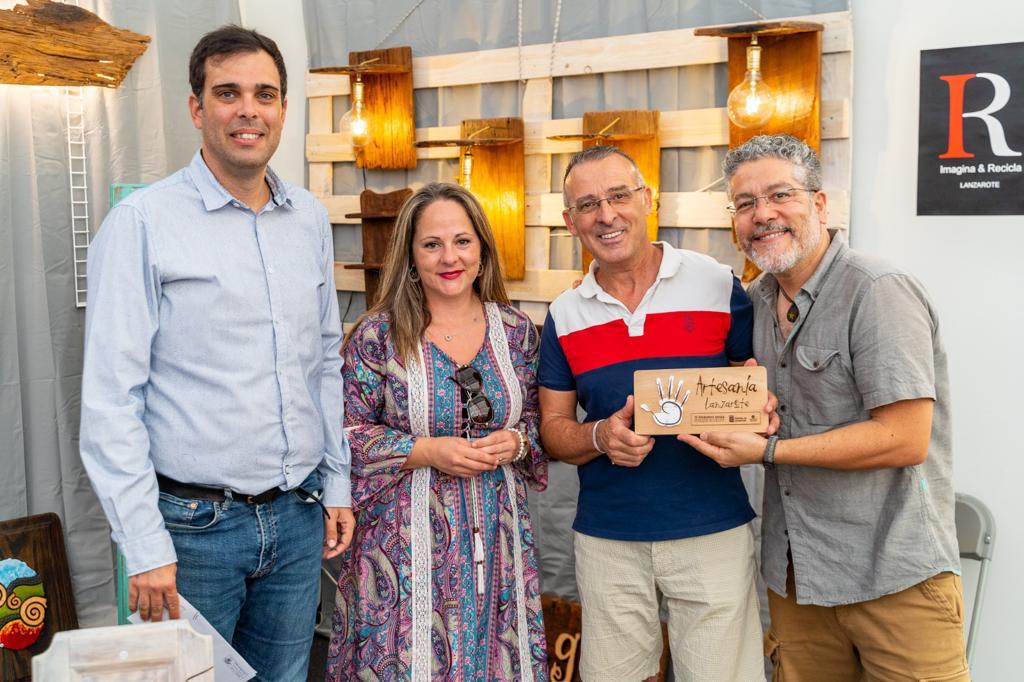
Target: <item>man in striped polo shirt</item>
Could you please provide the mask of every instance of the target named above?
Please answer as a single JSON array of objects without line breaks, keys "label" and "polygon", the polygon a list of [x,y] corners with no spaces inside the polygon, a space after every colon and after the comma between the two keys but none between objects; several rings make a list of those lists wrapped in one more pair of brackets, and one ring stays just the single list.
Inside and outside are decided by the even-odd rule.
[{"label": "man in striped polo shirt", "polygon": [[[551,457],[579,466],[580,492],[574,526],[577,582],[583,608],[581,675],[587,682],[653,679],[657,673],[662,646],[658,594],[665,597],[669,615],[669,644],[678,680],[763,680],[761,637],[755,590],[754,546],[749,523],[754,515],[737,469],[724,469],[671,436],[643,437],[632,431],[634,370],[722,366],[752,357],[752,313],[750,300],[729,268],[703,255],[647,239],[646,218],[652,207],[652,195],[632,158],[612,146],[586,149],[572,157],[564,179],[565,224],[595,258],[582,284],[553,301],[543,329],[539,377],[543,441]],[[577,404],[587,413],[585,423],[577,422]]]}]

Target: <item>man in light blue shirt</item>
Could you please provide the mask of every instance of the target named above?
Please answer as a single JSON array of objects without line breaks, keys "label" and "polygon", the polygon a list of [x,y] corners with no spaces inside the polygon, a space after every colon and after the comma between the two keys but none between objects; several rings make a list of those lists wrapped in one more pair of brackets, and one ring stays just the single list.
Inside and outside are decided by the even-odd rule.
[{"label": "man in light blue shirt", "polygon": [[[190,601],[266,680],[305,680],[317,602],[320,559],[338,555],[350,542],[355,522],[350,508],[349,453],[342,429],[341,329],[334,284],[332,234],[325,210],[307,191],[284,184],[266,165],[279,143],[286,107],[286,72],[276,44],[256,32],[228,25],[203,37],[193,51],[190,67],[192,121],[202,134],[202,145],[189,166],[120,202],[108,215],[90,249],[81,435],[81,455],[126,560],[130,586],[129,605],[146,619],[159,620],[164,609],[178,617],[178,592]],[[327,522],[316,503],[321,491]]]}]

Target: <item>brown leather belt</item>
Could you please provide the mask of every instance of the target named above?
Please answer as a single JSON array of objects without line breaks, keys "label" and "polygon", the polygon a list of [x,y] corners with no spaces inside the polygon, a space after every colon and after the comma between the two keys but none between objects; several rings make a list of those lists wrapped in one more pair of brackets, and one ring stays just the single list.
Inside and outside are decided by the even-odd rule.
[{"label": "brown leather belt", "polygon": [[[157,473],[158,487],[160,491],[180,498],[209,500],[223,502],[228,498],[225,489],[209,487],[183,483]],[[233,500],[253,504],[265,504],[288,492],[279,488],[273,488],[256,495],[249,495],[235,491],[229,491]]]}]

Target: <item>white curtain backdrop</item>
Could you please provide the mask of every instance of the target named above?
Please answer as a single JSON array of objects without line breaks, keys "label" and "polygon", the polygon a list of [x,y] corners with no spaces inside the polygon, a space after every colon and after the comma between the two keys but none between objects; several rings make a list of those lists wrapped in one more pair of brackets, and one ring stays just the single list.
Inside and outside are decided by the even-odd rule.
[{"label": "white curtain backdrop", "polygon": [[[62,518],[80,623],[84,626],[115,623],[114,565],[108,526],[83,469],[78,452],[78,438],[84,309],[76,309],[72,248],[69,181],[63,88],[0,85],[0,473],[0,520],[53,511]],[[238,21],[237,2],[131,0],[85,0],[78,3],[111,24],[150,36],[153,40],[118,89],[83,88],[91,226],[94,233],[107,210],[110,183],[150,183],[187,164],[199,141],[187,115],[187,60],[200,35],[225,23]],[[9,9],[15,2],[0,0],[0,9]]]}]

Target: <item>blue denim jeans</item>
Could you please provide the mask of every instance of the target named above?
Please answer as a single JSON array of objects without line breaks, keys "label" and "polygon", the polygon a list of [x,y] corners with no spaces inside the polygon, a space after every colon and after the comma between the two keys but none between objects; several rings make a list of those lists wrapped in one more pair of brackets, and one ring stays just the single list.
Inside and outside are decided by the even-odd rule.
[{"label": "blue denim jeans", "polygon": [[[317,608],[324,522],[320,506],[294,492],[281,495],[270,503],[255,505],[236,500],[220,502],[182,498],[160,493],[159,506],[177,553],[177,589],[258,672],[257,680],[273,682],[305,682]],[[320,473],[313,471],[300,487],[310,492],[322,489]]]}]

